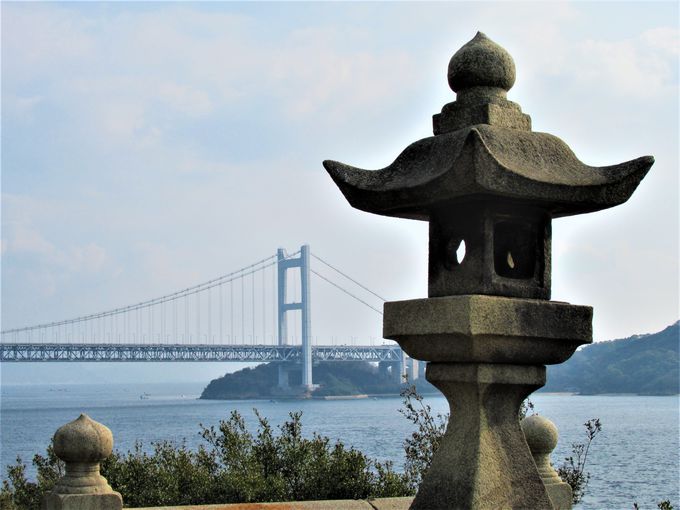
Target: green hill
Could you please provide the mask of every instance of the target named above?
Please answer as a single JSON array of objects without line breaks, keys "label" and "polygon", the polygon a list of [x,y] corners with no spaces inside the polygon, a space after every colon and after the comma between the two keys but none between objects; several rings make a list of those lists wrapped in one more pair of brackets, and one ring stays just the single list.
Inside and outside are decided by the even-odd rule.
[{"label": "green hill", "polygon": [[[381,375],[377,367],[371,363],[355,361],[345,362],[322,362],[314,365],[313,374],[315,384],[320,386],[313,392],[313,397],[359,395],[393,394],[398,395],[403,386],[392,378]],[[281,397],[281,396],[296,397],[308,396],[299,391],[283,392],[277,388],[278,376],[278,367],[276,363],[268,363],[234,372],[212,381],[202,392],[201,399],[223,399],[227,400]],[[419,392],[431,392],[436,391],[433,386],[423,379],[418,379],[416,383]],[[301,381],[300,371],[291,371],[289,382],[292,388],[300,387]]]},{"label": "green hill", "polygon": [[[547,385],[540,391],[561,392],[572,392],[582,394],[622,393],[646,395],[674,395],[680,393],[679,349],[680,341],[680,321],[660,332],[647,335],[637,335],[629,338],[595,343],[585,347],[577,352],[565,364],[548,366]],[[367,394],[398,394],[402,387],[393,378],[382,375],[374,364],[363,362],[325,362],[314,365],[314,383],[320,385],[313,393],[313,397]],[[277,388],[278,368],[276,363],[269,363],[231,373],[210,382],[201,395],[201,399],[247,399],[310,396],[294,390],[286,393]],[[428,393],[436,391],[423,377],[416,381],[419,393]],[[290,384],[292,388],[300,386],[300,371],[290,371]]]},{"label": "green hill", "polygon": [[576,352],[573,357],[563,364],[548,367],[547,376],[548,384],[540,391],[563,392],[574,392],[582,394],[627,393],[646,395],[674,395],[680,393],[679,351],[680,337],[680,320],[674,324],[657,333],[591,344]]}]

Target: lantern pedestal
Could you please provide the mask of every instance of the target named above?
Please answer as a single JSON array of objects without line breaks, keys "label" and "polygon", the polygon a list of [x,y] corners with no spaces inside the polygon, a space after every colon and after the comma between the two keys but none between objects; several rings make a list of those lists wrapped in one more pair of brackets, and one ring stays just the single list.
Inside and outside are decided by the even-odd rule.
[{"label": "lantern pedestal", "polygon": [[570,357],[578,346],[592,341],[592,307],[536,300],[478,295],[463,295],[385,303],[384,336],[398,341],[404,351],[413,358],[428,361],[426,376],[447,398],[452,413],[446,433],[415,498],[412,509],[458,508],[465,509],[549,509],[553,508],[519,424],[518,412],[522,401],[531,393],[545,384],[545,364],[561,363]]}]

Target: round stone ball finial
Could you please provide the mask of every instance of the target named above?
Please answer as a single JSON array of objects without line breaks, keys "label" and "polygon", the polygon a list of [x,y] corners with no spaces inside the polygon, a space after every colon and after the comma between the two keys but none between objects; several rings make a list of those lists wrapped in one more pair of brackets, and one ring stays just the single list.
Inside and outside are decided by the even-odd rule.
[{"label": "round stone ball finial", "polygon": [[572,490],[569,484],[563,481],[553,467],[550,461],[550,455],[557,445],[558,439],[558,430],[554,423],[545,417],[534,414],[521,420],[520,424],[530,451],[534,459],[538,473],[546,489],[555,510],[572,510]]},{"label": "round stone ball finial", "polygon": [[100,473],[100,462],[111,455],[113,447],[113,435],[107,427],[91,419],[83,413],[77,419],[66,424],[59,428],[53,438],[54,453],[65,463],[65,475],[57,480],[52,490],[44,495],[41,505],[42,510],[122,510],[123,504],[121,495],[113,490],[106,480]]},{"label": "round stone ball finial", "polygon": [[55,434],[53,441],[55,454],[66,463],[99,463],[111,455],[113,447],[113,436],[109,428],[91,419],[85,414],[81,414],[77,419],[60,427]]},{"label": "round stone ball finial", "polygon": [[551,453],[557,445],[558,439],[558,430],[552,421],[539,415],[535,414],[524,418],[521,422],[521,426],[530,449],[534,453]]},{"label": "round stone ball finial", "polygon": [[514,85],[516,74],[514,61],[508,52],[481,32],[477,32],[474,38],[459,49],[450,60],[448,68],[448,81],[451,89],[455,92],[474,87],[486,87],[499,88],[507,91]]}]

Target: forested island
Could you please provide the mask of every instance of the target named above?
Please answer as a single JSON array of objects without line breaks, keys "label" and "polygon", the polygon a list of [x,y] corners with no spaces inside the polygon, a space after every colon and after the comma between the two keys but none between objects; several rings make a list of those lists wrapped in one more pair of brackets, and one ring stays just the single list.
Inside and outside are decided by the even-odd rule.
[{"label": "forested island", "polygon": [[[548,367],[547,385],[539,391],[551,392],[567,392],[585,395],[604,394],[673,395],[680,393],[679,353],[680,335],[680,321],[657,333],[591,344],[578,351],[565,363]],[[290,371],[290,385],[293,390],[283,391],[278,388],[278,367],[276,363],[263,364],[235,372],[214,380],[204,389],[200,399],[246,399],[292,397],[324,397],[362,395],[398,395],[403,387],[392,374],[386,375],[370,362],[347,362],[325,362],[314,365],[314,383],[319,386],[310,394],[294,389],[300,385],[300,371]],[[437,392],[435,388],[422,377],[415,381],[419,393]]]},{"label": "forested island", "polygon": [[[283,391],[278,388],[278,363],[269,363],[231,373],[212,381],[202,392],[201,399],[243,399],[293,397],[322,397],[369,395],[398,395],[403,386],[392,374],[387,375],[380,373],[378,367],[371,363],[359,361],[346,361],[342,362],[322,362],[314,365],[314,383],[318,386],[311,395],[297,390],[301,382],[299,371],[291,371],[289,383],[292,391]],[[427,393],[437,391],[433,386],[422,378],[415,381],[420,393]]]},{"label": "forested island", "polygon": [[594,343],[579,350],[566,362],[560,365],[549,366],[547,372],[547,385],[540,391],[559,392],[571,392],[584,395],[605,394],[672,395],[680,394],[680,360],[679,355],[680,333],[680,321],[659,332],[646,335],[636,335],[628,338]]}]

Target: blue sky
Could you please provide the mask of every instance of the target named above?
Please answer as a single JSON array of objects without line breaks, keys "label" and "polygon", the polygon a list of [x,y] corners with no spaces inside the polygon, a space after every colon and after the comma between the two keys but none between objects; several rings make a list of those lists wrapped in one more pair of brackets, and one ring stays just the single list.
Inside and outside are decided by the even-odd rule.
[{"label": "blue sky", "polygon": [[[420,223],[372,216],[350,208],[320,166],[323,159],[336,159],[369,169],[390,163],[411,141],[431,135],[431,115],[455,97],[446,84],[446,66],[451,55],[480,29],[514,56],[518,80],[508,96],[532,117],[534,130],[561,136],[584,163],[604,166],[652,153],[657,162],[629,203],[608,211],[553,222],[553,299],[595,306],[594,335],[597,341],[659,330],[678,319],[678,2],[454,3],[2,3],[2,329],[100,311],[170,292],[238,268],[273,253],[280,245],[292,251],[304,243],[388,299],[404,299],[426,295],[427,226]],[[314,331],[320,335],[380,335],[380,317],[367,310],[355,309],[322,287],[314,289],[318,304],[329,294],[332,306],[314,308]]]}]

